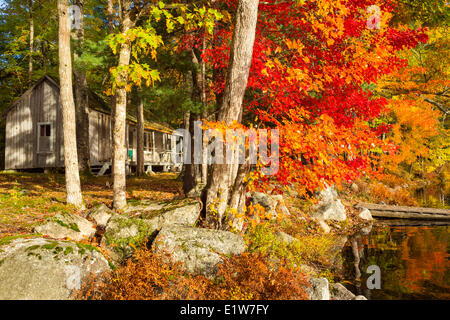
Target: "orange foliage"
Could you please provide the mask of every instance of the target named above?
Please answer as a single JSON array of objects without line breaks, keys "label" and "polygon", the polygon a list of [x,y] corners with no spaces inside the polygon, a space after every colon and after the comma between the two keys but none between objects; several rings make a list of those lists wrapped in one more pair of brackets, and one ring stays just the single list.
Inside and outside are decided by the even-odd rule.
[{"label": "orange foliage", "polygon": [[383,202],[387,204],[394,205],[414,206],[418,206],[416,199],[412,197],[408,191],[400,187],[393,189],[389,188],[384,185],[380,183],[375,183],[370,186],[370,194],[373,201],[378,202]]},{"label": "orange foliage", "polygon": [[276,271],[271,268],[266,255],[259,253],[247,253],[231,258],[224,258],[223,263],[219,265],[215,280],[209,279],[202,275],[191,275],[186,273],[181,263],[172,262],[168,254],[158,254],[146,249],[136,250],[135,256],[115,271],[110,272],[100,278],[91,278],[74,297],[81,299],[123,300],[170,300],[187,299],[191,300],[246,299],[308,299],[305,289],[308,285],[307,276],[296,269],[290,269],[281,264]]}]

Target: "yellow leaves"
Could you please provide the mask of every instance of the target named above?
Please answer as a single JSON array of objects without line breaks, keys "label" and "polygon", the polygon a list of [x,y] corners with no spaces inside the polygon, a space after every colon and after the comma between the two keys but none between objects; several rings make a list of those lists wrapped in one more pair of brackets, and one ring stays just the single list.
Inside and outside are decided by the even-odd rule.
[{"label": "yellow leaves", "polygon": [[268,76],[268,73],[266,68],[264,68],[261,72],[262,75],[267,76]]}]

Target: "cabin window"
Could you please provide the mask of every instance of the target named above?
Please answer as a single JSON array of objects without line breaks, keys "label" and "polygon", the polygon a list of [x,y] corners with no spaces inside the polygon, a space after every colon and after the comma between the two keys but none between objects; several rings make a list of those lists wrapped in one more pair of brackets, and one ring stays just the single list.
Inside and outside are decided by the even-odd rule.
[{"label": "cabin window", "polygon": [[151,132],[145,132],[144,135],[144,150],[150,152],[152,148],[152,137]]},{"label": "cabin window", "polygon": [[146,132],[144,132],[144,151],[148,151],[148,136]]},{"label": "cabin window", "polygon": [[50,123],[38,123],[38,152],[43,153],[48,152],[52,152],[53,150],[53,131],[52,124]]},{"label": "cabin window", "polygon": [[150,132],[145,132],[144,135],[144,150],[149,152],[152,151],[152,133]]},{"label": "cabin window", "polygon": [[130,129],[129,131],[128,142],[129,148],[131,148],[131,150],[134,146],[134,142],[133,137],[134,139],[133,130]]},{"label": "cabin window", "polygon": [[171,136],[169,134],[165,133],[164,132],[163,145],[165,151],[170,151],[171,149]]}]

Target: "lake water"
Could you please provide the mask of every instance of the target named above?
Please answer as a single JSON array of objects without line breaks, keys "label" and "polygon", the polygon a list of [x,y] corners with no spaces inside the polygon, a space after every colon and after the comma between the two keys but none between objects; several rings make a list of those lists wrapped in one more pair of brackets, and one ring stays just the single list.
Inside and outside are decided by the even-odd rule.
[{"label": "lake water", "polygon": [[[348,289],[354,293],[363,295],[369,299],[400,299],[404,300],[419,299],[441,299],[450,300],[450,250],[449,237],[450,225],[441,224],[417,225],[417,222],[405,221],[388,221],[389,225],[378,221],[370,231],[366,230],[349,238],[342,252],[344,259],[344,275],[341,281]],[[373,265],[378,266],[380,271],[380,289],[368,288],[376,284],[373,272],[367,272],[367,268]]]}]

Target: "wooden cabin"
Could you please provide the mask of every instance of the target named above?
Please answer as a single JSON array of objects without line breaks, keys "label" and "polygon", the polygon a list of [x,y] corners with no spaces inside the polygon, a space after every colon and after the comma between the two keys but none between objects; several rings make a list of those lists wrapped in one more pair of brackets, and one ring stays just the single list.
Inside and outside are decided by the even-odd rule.
[{"label": "wooden cabin", "polygon": [[[5,160],[5,170],[56,168],[64,167],[64,151],[62,121],[62,110],[59,95],[59,84],[49,76],[44,76],[35,83],[5,111],[3,115],[6,119]],[[112,161],[112,127],[110,111],[108,107],[101,98],[90,92],[89,97],[89,131],[90,159],[91,167],[100,169],[100,174],[105,173]],[[172,128],[156,123],[145,122],[144,155],[146,170],[151,171],[154,166],[167,170],[175,168],[179,169],[179,165],[172,164],[171,151],[180,138],[174,135]],[[127,119],[126,140],[128,155],[127,167],[131,170],[136,164],[137,137],[136,132],[136,120],[129,115]]]}]

